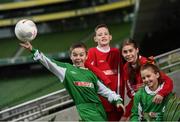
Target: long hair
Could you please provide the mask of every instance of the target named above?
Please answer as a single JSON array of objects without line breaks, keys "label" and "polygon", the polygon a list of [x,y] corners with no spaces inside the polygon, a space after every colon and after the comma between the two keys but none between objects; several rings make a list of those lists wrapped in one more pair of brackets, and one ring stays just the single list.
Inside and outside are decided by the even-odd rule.
[{"label": "long hair", "polygon": [[[141,65],[139,59],[139,54],[137,54],[137,61],[135,63],[136,67],[135,68],[133,67],[132,66],[129,62],[128,65],[128,69],[127,72],[128,70],[129,82],[134,85],[137,83],[136,78],[136,72],[139,72],[140,70]],[[128,45],[132,45],[135,49],[139,48],[138,44],[135,42],[136,41],[130,38],[128,38],[124,40],[121,45],[121,51],[123,47]]]}]

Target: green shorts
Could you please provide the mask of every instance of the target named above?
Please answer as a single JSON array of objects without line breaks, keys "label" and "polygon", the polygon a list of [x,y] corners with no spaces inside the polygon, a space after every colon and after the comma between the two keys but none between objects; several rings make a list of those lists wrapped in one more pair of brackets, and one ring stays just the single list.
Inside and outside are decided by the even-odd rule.
[{"label": "green shorts", "polygon": [[80,116],[83,122],[84,121],[107,121],[107,117],[104,109],[102,105],[103,104],[89,103],[83,103],[85,104],[80,104],[76,106]]}]

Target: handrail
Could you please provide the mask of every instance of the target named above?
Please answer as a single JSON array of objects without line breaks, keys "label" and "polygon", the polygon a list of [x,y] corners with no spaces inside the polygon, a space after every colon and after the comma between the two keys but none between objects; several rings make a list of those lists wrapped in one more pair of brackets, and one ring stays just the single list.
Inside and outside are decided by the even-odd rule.
[{"label": "handrail", "polygon": [[13,122],[20,121],[21,121],[28,118],[33,116],[37,114],[41,114],[42,116],[42,112],[45,112],[51,110],[60,106],[66,105],[74,102],[73,101],[71,98],[70,100],[68,100],[62,103],[57,104],[51,107],[44,109],[40,111],[35,112],[24,116],[13,120]]},{"label": "handrail", "polygon": [[156,64],[160,67],[160,69],[167,73],[177,70],[179,67],[180,69],[180,48],[173,50],[163,54],[159,55],[155,57]]},{"label": "handrail", "polygon": [[171,64],[167,66],[161,68],[162,70],[166,70],[167,69],[175,66],[180,65],[180,62],[176,62],[178,63]]},{"label": "handrail", "polygon": [[36,101],[41,100],[48,97],[48,96],[52,96],[57,94],[60,93],[61,93],[67,90],[63,89],[61,89],[61,90],[51,93],[47,95],[45,95],[41,97],[35,99],[21,104],[7,109],[0,111],[0,114],[4,112],[8,112],[7,111],[15,109],[28,104],[32,103]]},{"label": "handrail", "polygon": [[180,48],[177,48],[177,49],[170,51],[166,53],[160,54],[162,55],[155,56],[155,59],[159,59],[165,56],[178,52],[180,52]]},{"label": "handrail", "polygon": [[[65,105],[69,105],[73,103],[73,101],[68,93],[65,89],[61,89],[61,90],[51,93],[47,95],[45,95],[39,98],[26,102],[19,105],[17,105],[13,107],[0,111],[0,120],[3,121],[9,120],[16,121],[27,119],[31,120],[36,119],[41,116],[42,116],[48,112],[48,111],[59,107],[63,107]],[[31,109],[28,109],[29,108]]]}]

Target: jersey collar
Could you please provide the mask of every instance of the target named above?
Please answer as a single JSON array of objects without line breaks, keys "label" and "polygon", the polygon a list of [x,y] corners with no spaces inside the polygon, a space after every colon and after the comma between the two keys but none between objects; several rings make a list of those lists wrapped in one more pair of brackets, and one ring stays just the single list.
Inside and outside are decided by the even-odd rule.
[{"label": "jersey collar", "polygon": [[110,47],[106,48],[108,49],[103,49],[97,46],[96,48],[101,52],[106,53],[110,51]]},{"label": "jersey collar", "polygon": [[154,91],[150,90],[148,86],[145,86],[145,92],[146,90],[147,94],[154,95],[158,93],[163,87],[164,83],[160,85],[159,85],[157,89]]}]

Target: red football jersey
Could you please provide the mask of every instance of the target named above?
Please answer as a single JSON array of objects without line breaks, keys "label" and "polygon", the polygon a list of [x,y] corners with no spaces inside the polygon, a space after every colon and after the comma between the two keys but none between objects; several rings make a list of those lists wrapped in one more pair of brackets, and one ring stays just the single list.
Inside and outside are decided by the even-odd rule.
[{"label": "red football jersey", "polygon": [[[115,93],[120,93],[121,96],[124,100],[124,96],[125,84],[121,81],[123,81],[121,75],[122,77],[122,72],[120,72],[123,68],[123,65],[120,54],[121,54],[118,48],[110,48],[110,50],[106,52],[104,52],[95,47],[94,48],[90,48],[88,51],[88,57],[86,61],[85,66],[95,73],[98,77],[105,85],[111,89],[112,90],[117,92]],[[106,111],[112,111],[117,108],[114,107],[114,106],[105,99],[102,97],[100,97],[104,107]],[[119,88],[118,86],[118,80],[119,82]],[[119,71],[119,75],[118,74]],[[118,90],[119,89],[119,92]]]}]

